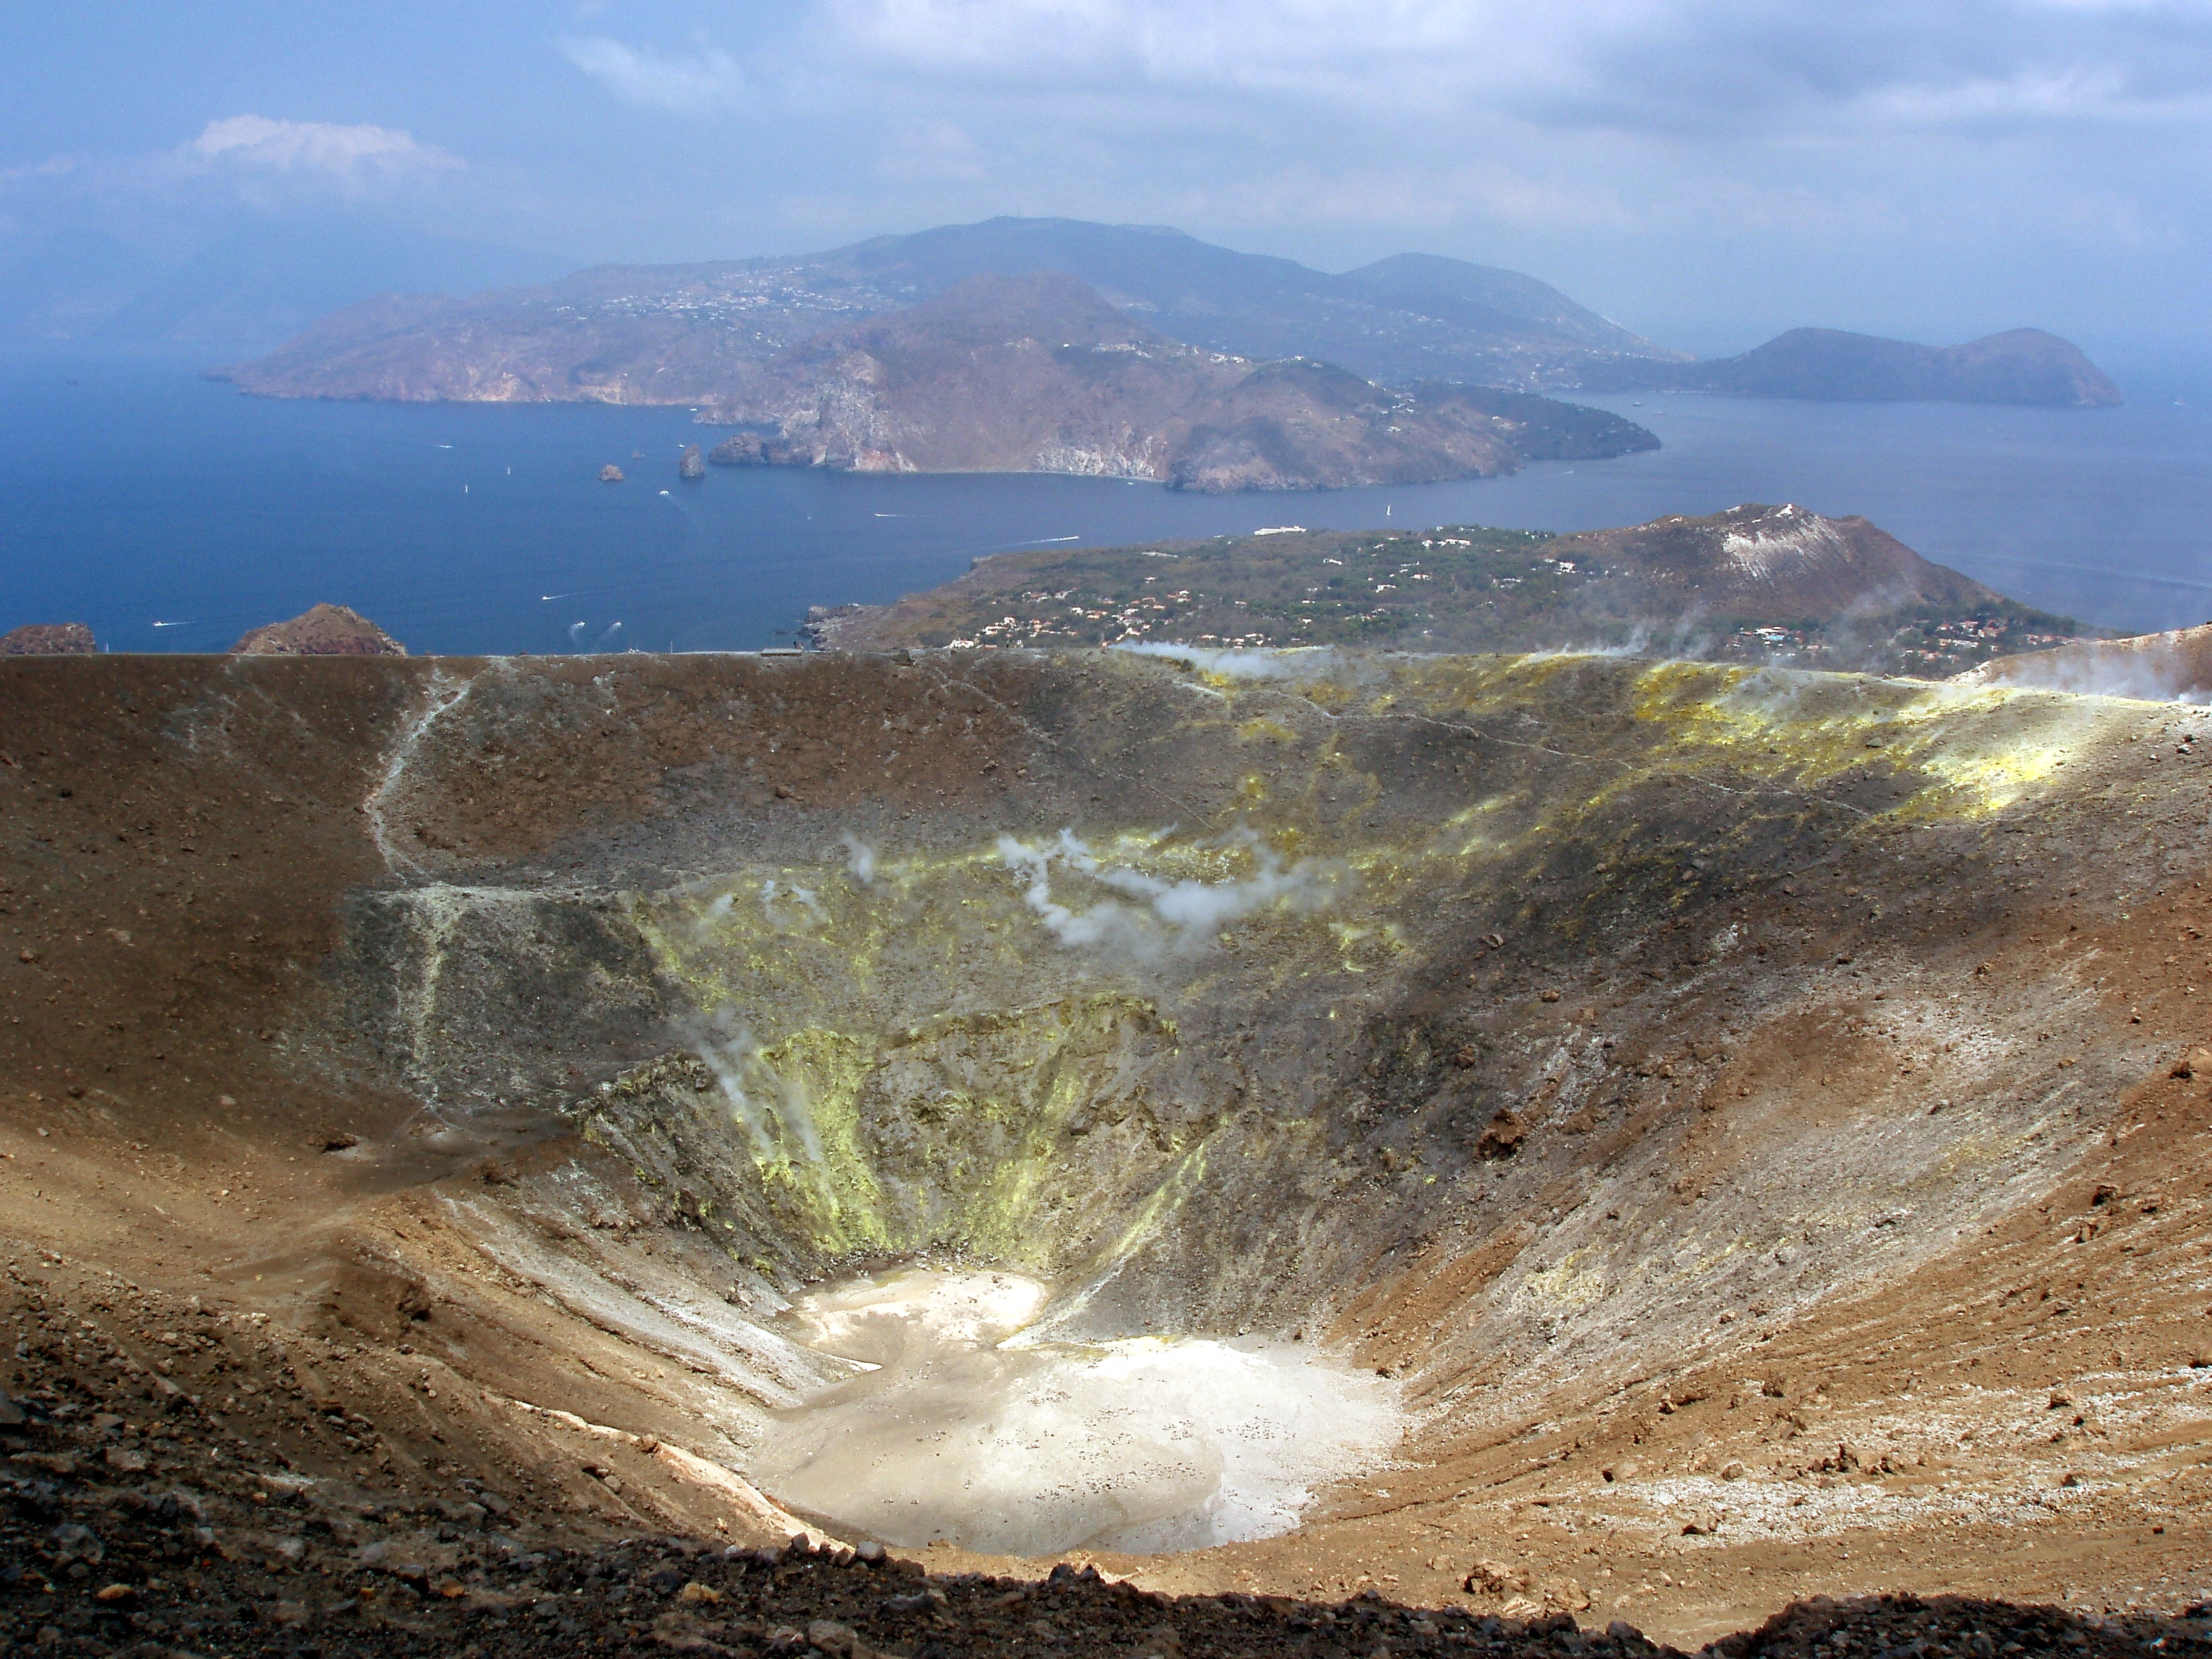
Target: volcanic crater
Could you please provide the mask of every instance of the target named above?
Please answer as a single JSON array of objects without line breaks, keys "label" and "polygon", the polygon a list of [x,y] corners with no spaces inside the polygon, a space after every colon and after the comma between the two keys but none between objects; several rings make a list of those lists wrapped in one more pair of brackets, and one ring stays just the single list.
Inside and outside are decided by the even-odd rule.
[{"label": "volcanic crater", "polygon": [[[2115,699],[1619,658],[992,653],[521,659],[88,658],[0,662],[5,1184],[17,1395],[137,1420],[187,1409],[348,1550],[471,1551],[474,1527],[527,1550],[664,1533],[751,1547],[794,1533],[916,1553],[935,1575],[1081,1561],[1158,1592],[1388,1601],[1527,1622],[1560,1613],[1701,1642],[1802,1595],[1907,1589],[2178,1612],[2202,1596],[2212,1444],[2203,711]],[[111,1343],[112,1364],[72,1364],[62,1310]]]}]

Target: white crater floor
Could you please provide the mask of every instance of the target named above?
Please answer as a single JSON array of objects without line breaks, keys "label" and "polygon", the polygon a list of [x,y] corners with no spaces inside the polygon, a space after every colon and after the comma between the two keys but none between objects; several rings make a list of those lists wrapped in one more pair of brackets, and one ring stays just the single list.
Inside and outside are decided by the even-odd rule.
[{"label": "white crater floor", "polygon": [[804,1297],[786,1317],[805,1345],[869,1368],[775,1419],[751,1467],[755,1480],[787,1505],[890,1544],[912,1548],[941,1539],[978,1551],[1038,1557],[1080,1547],[1144,1553],[1185,1550],[1290,1531],[1319,1486],[1388,1458],[1401,1435],[1401,1410],[1390,1383],[1334,1364],[1300,1343],[1146,1338],[1088,1345],[1022,1339],[1050,1299],[1047,1286],[1013,1274],[904,1269],[847,1282]]}]

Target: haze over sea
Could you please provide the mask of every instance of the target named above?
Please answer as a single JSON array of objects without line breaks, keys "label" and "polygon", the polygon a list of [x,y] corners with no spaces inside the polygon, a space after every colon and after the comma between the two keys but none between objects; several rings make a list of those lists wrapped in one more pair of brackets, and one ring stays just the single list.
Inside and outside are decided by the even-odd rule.
[{"label": "haze over sea", "polygon": [[[0,630],[26,622],[84,620],[112,650],[222,651],[248,629],[328,599],[353,605],[421,653],[552,653],[580,649],[742,649],[787,641],[809,605],[884,601],[957,577],[977,555],[1046,544],[1098,545],[1249,532],[1267,525],[1414,529],[1449,522],[1576,531],[1761,501],[1864,514],[1920,551],[2023,600],[2127,631],[2193,625],[2212,614],[2212,374],[2112,363],[2131,401],[2113,410],[1811,403],[1653,395],[1583,398],[1642,422],[1663,440],[1662,451],[1600,462],[1539,464],[1510,478],[1409,488],[1206,497],[1124,481],[1026,475],[884,477],[720,467],[693,483],[676,477],[681,447],[719,438],[680,409],[295,402],[248,398],[197,372],[226,353],[21,351],[0,358]],[[609,461],[629,475],[621,486],[595,480]]]}]

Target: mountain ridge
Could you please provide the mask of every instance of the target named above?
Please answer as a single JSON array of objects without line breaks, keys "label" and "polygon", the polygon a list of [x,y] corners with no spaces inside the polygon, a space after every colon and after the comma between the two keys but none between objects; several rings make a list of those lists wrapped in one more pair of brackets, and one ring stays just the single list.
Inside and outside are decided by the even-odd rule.
[{"label": "mountain ridge", "polygon": [[1431,256],[1401,255],[1341,276],[1316,271],[1288,259],[1220,248],[1176,230],[1060,220],[1000,219],[871,240],[819,253],[735,261],[590,267],[550,283],[458,296],[377,297],[325,319],[275,351],[221,373],[260,395],[421,400],[588,401],[693,404],[720,395],[734,375],[823,329],[911,307],[970,276],[1055,271],[1083,281],[1132,316],[1195,347],[1254,358],[1320,357],[1375,381],[1463,380],[1534,391],[1576,384],[1583,364],[1632,356],[1673,361],[1680,356],[1617,326],[1532,276]]}]

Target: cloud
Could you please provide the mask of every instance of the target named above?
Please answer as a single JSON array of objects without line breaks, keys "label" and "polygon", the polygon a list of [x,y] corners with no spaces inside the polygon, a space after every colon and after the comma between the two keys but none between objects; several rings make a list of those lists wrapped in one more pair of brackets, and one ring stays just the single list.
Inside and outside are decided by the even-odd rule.
[{"label": "cloud", "polygon": [[2149,112],[2190,118],[2212,48],[2212,13],[2201,4],[2040,3],[2039,0],[1882,0],[1814,14],[1795,0],[1607,0],[1534,11],[1518,0],[817,0],[816,50],[891,81],[924,79],[1042,93],[1208,94],[1231,99],[1324,103],[1352,116],[1431,118],[1438,110],[1508,114],[1538,125],[1726,134],[1893,101],[1925,120],[1984,118],[1993,101],[2024,116],[2136,119]]},{"label": "cloud", "polygon": [[319,176],[349,182],[373,179],[383,180],[452,171],[463,166],[459,158],[443,149],[420,143],[406,131],[367,124],[346,125],[273,119],[253,113],[210,120],[202,132],[178,152],[180,158],[194,165],[273,174]]},{"label": "cloud", "polygon": [[98,231],[173,258],[176,248],[204,245],[210,237],[231,234],[244,222],[267,222],[270,216],[413,210],[449,194],[445,182],[467,175],[462,158],[399,129],[374,125],[299,121],[244,113],[210,119],[198,135],[170,147],[129,154],[68,153],[0,170],[0,191],[17,218],[44,236],[66,229]]},{"label": "cloud", "polygon": [[641,106],[682,115],[700,115],[736,105],[746,92],[747,78],[736,59],[718,47],[703,47],[687,58],[670,58],[648,48],[635,47],[605,36],[564,38],[559,49],[570,64],[594,79],[623,100]]}]

